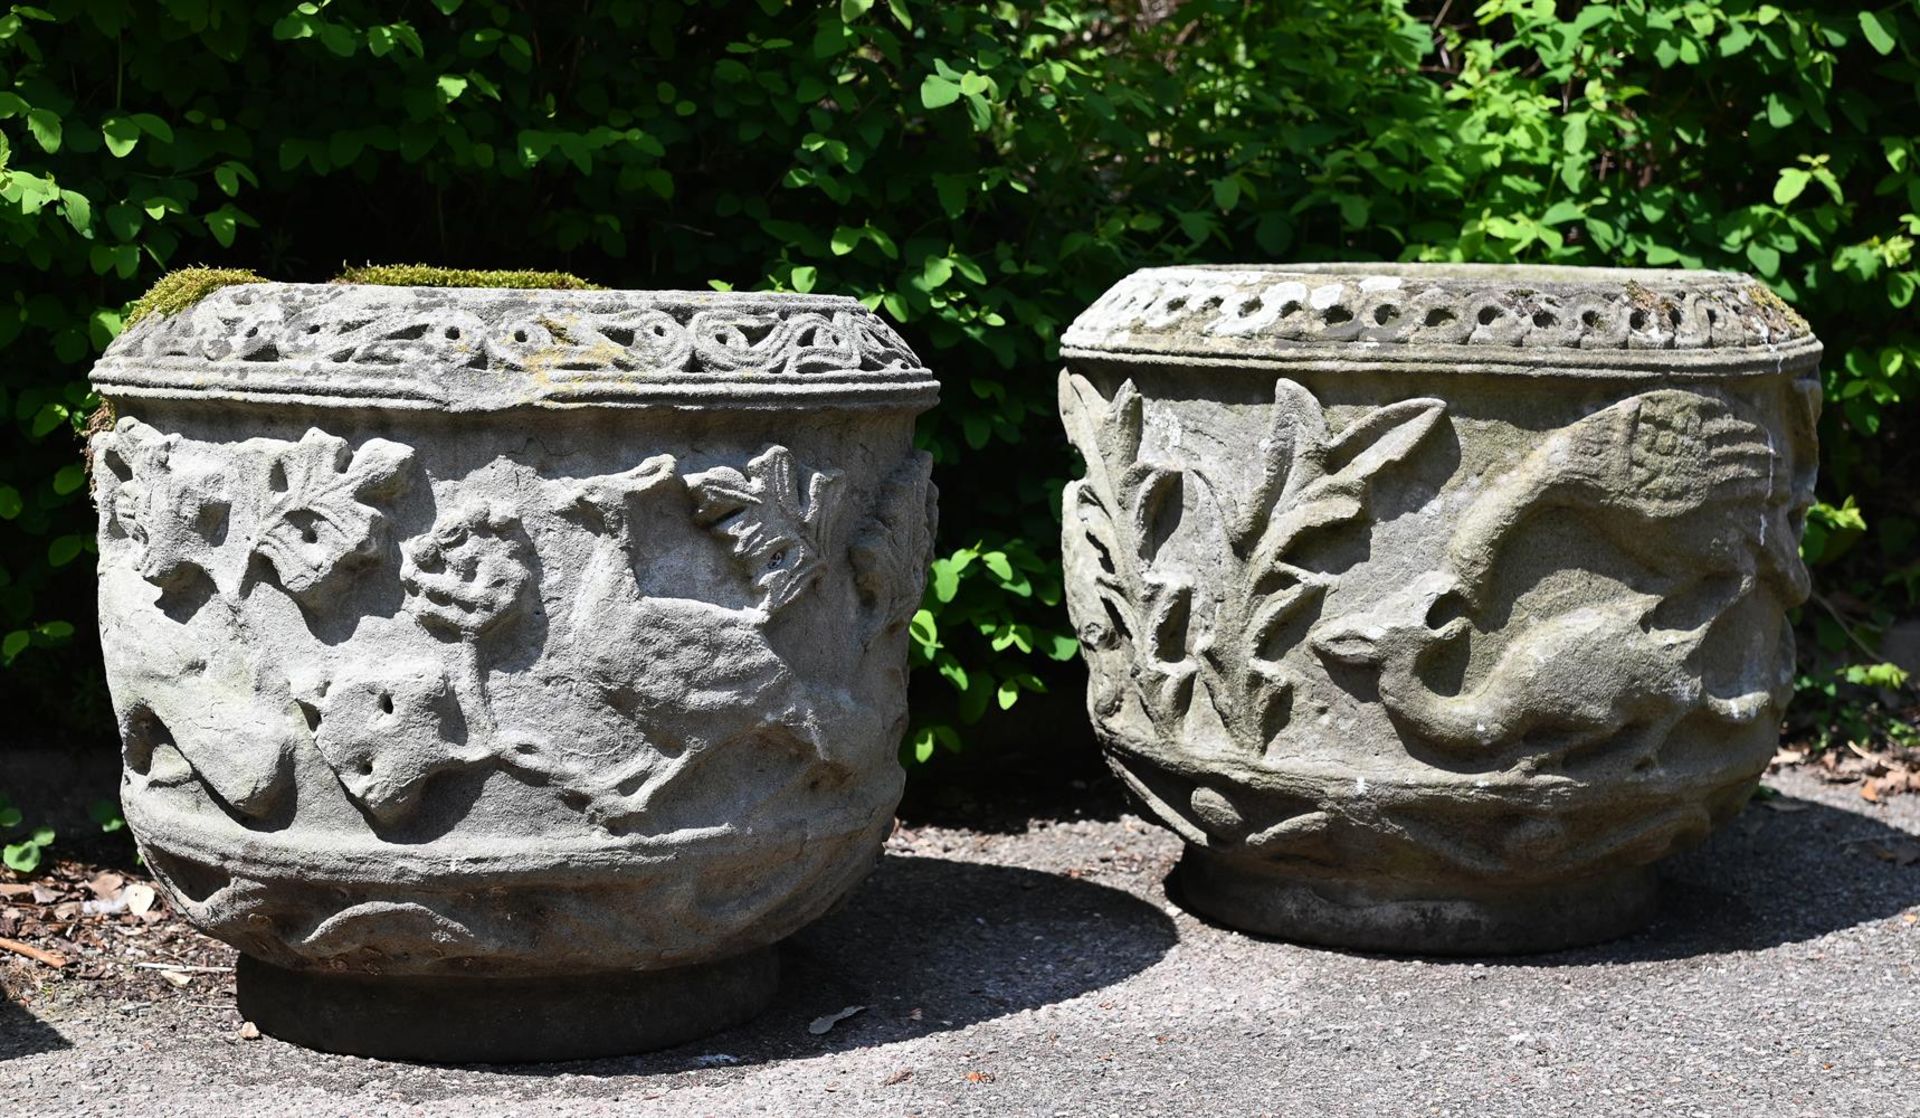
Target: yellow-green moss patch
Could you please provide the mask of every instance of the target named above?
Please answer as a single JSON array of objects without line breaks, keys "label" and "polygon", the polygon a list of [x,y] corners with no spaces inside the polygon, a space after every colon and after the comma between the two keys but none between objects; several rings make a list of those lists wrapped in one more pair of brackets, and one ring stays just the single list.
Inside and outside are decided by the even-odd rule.
[{"label": "yellow-green moss patch", "polygon": [[226,286],[268,282],[251,270],[195,266],[176,270],[165,275],[135,302],[126,319],[126,325],[131,325],[150,315],[168,316],[189,308],[214,291]]},{"label": "yellow-green moss patch", "polygon": [[414,287],[600,290],[600,286],[565,272],[521,270],[481,270],[449,268],[424,265],[368,265],[347,269],[334,279],[334,283]]}]

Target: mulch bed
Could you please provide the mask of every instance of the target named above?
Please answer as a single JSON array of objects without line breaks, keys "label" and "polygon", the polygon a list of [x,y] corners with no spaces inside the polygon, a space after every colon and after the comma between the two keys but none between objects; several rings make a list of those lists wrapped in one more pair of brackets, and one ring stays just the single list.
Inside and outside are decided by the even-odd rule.
[{"label": "mulch bed", "polygon": [[234,950],[197,932],[172,908],[152,880],[134,869],[115,869],[69,859],[55,861],[27,879],[0,871],[0,992],[25,1007],[60,990],[124,1003],[176,998],[198,1001],[230,999]]}]

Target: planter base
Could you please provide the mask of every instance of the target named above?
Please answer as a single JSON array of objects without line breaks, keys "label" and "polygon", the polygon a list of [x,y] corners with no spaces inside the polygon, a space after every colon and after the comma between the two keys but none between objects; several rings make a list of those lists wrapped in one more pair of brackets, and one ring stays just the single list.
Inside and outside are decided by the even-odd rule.
[{"label": "planter base", "polygon": [[765,1009],[777,987],[778,965],[774,947],[719,961],[664,970],[547,977],[382,977],[287,970],[242,955],[237,971],[238,1009],[265,1033],[305,1048],[377,1058],[439,1062],[524,1062],[609,1057],[668,1047],[740,1024]]},{"label": "planter base", "polygon": [[1185,908],[1236,929],[1293,941],[1345,949],[1428,955],[1493,955],[1541,952],[1592,944],[1626,935],[1645,924],[1657,909],[1657,883],[1650,867],[1638,867],[1612,874],[1543,885],[1496,887],[1478,891],[1414,890],[1329,878],[1299,878],[1245,859],[1228,859],[1190,845],[1167,886]]}]

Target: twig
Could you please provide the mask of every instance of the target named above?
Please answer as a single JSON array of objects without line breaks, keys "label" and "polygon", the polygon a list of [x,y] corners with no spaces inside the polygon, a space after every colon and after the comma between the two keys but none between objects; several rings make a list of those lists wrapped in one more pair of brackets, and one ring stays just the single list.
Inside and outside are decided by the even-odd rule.
[{"label": "twig", "polygon": [[1883,654],[1870,645],[1856,633],[1846,618],[1834,604],[1823,595],[1816,591],[1810,593],[1810,597],[1830,614],[1847,638],[1869,657],[1876,661],[1883,659]]},{"label": "twig", "polygon": [[24,956],[54,968],[64,967],[68,961],[65,957],[12,939],[0,937],[0,949]]},{"label": "twig", "polygon": [[200,966],[168,963],[136,962],[129,965],[135,968],[168,971],[206,973],[220,973],[231,972],[235,969],[230,966]]}]

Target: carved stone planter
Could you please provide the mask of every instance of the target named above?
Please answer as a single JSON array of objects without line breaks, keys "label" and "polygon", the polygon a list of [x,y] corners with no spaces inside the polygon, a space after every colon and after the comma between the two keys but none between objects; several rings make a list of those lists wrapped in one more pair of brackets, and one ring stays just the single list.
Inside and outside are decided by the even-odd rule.
[{"label": "carved stone planter", "polygon": [[1088,468],[1066,491],[1064,541],[1070,606],[1092,674],[1089,707],[1114,768],[1147,807],[1190,845],[1173,886],[1193,909],[1250,931],[1353,948],[1459,953],[1539,950],[1608,938],[1638,926],[1654,905],[1652,864],[1738,811],[1773,752],[1794,658],[1784,613],[1809,591],[1796,546],[1814,478],[1819,346],[1802,321],[1757,284],[1736,274],[1359,264],[1353,266],[1143,270],[1111,290],[1066,332],[1061,415]]},{"label": "carved stone planter", "polygon": [[180,314],[139,322],[113,343],[92,376],[119,418],[92,446],[100,548],[102,641],[125,749],[124,810],[149,864],[195,924],[241,949],[240,1008],[270,1034],[322,1049],[411,1058],[500,1060],[590,1056],[671,1044],[746,1019],[767,1001],[777,977],[770,946],[822,914],[872,867],[903,784],[895,754],[905,718],[905,626],[920,597],[934,510],[928,458],[911,447],[913,417],[935,401],[936,383],[890,328],[849,298],[741,294],[467,290],[264,284],[223,288]]}]

